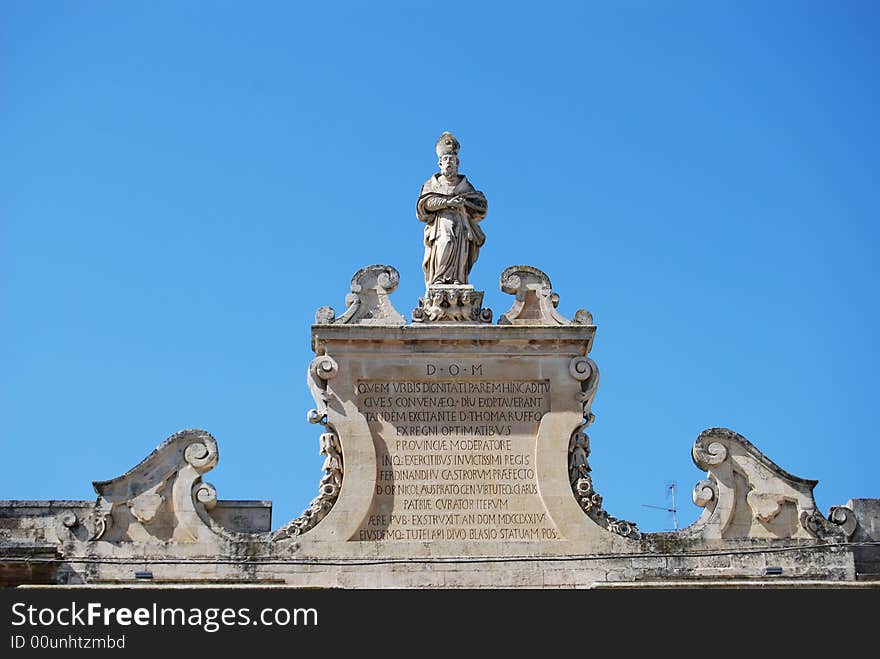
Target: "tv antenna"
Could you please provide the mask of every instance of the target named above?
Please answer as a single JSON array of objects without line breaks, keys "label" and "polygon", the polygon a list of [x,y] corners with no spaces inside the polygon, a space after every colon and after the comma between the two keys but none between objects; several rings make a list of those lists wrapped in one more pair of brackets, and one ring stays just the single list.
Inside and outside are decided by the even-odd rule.
[{"label": "tv antenna", "polygon": [[671,496],[671,507],[663,506],[664,507],[645,504],[641,504],[645,507],[657,509],[672,513],[673,523],[673,530],[678,530],[677,525],[677,512],[675,500],[675,492],[676,484],[673,480],[669,485],[668,483],[666,490],[667,496]]}]

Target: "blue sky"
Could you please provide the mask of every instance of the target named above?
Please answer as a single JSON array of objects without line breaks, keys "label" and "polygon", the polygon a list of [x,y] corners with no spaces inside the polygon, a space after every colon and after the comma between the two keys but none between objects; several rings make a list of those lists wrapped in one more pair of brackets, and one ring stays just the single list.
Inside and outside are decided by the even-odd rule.
[{"label": "blue sky", "polygon": [[148,2],[7,2],[0,4],[0,425],[0,499],[92,499],[91,481],[120,476],[177,429],[203,427],[219,440],[221,462],[206,478],[224,499],[272,499],[275,528],[299,514],[318,491],[318,429],[304,418],[312,403],[305,384],[314,311],[324,304],[342,312],[351,274],[368,263],[392,264],[402,276],[392,301],[407,316],[423,289],[421,231],[413,209],[420,185],[436,168],[434,140],[447,129],[461,140],[461,169],[489,199],[485,244],[471,277],[498,318],[511,304],[497,283],[508,264],[531,264],[550,274],[564,315],[587,307],[599,325],[593,355],[602,373],[591,434],[593,478],[609,512],[651,531],[671,529],[671,516],[642,504],[665,506],[667,483],[677,482],[680,526],[699,516],[689,492],[702,475],[689,459],[693,440],[702,429],[721,425],[740,432],[783,469],[819,481],[815,495],[822,512],[851,498],[879,497],[876,378],[880,363],[872,331],[878,326],[878,82],[880,10],[871,2],[481,3],[448,6],[436,3]]}]

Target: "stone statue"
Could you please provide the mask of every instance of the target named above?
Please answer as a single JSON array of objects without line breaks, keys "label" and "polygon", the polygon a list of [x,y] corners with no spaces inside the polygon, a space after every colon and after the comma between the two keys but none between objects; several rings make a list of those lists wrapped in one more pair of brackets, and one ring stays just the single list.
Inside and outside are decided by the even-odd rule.
[{"label": "stone statue", "polygon": [[458,172],[460,143],[450,132],[443,132],[435,146],[440,171],[423,184],[417,203],[417,218],[426,224],[424,231],[425,250],[423,264],[426,287],[438,284],[467,285],[470,271],[477,260],[480,248],[485,243],[485,236],[478,223],[487,215],[487,201],[483,193],[476,190],[466,178]]}]

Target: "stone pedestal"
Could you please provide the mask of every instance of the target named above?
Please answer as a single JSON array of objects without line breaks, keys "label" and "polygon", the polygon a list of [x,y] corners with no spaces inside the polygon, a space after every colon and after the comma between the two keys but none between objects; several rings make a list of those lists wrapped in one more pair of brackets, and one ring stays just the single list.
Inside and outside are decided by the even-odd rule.
[{"label": "stone pedestal", "polygon": [[[589,314],[580,311],[576,323],[557,313],[548,277],[535,268],[517,266],[504,271],[503,290],[517,297],[501,325],[488,325],[492,312],[481,307],[483,293],[468,285],[431,285],[413,314],[414,324],[404,326],[385,295],[381,310],[366,287],[353,279],[350,303],[369,323],[348,312],[338,319],[327,313],[318,314],[312,333],[315,357],[309,369],[309,384],[316,403],[308,419],[326,427],[320,442],[328,461],[320,493],[304,515],[276,532],[277,541],[295,537],[301,555],[423,557],[432,556],[556,556],[587,551],[621,551],[640,536],[634,524],[607,515],[588,471],[589,439],[584,431],[593,419],[590,407],[598,385],[599,371],[589,355],[596,329]],[[388,294],[398,279],[391,266],[369,266],[359,277]],[[381,281],[369,272],[385,273]]]},{"label": "stone pedestal", "polygon": [[[583,325],[542,327],[434,324],[395,327],[325,325],[313,327],[313,346],[317,354],[312,371],[326,374],[318,394],[319,408],[312,414],[338,442],[345,467],[338,496],[324,519],[298,538],[302,552],[351,556],[414,556],[558,555],[591,551],[622,550],[627,538],[637,536],[633,525],[620,529],[598,522],[588,513],[601,511],[601,499],[593,499],[587,512],[572,487],[582,481],[579,465],[586,466],[583,433],[598,372],[587,356],[596,327]],[[572,453],[584,459],[571,463]]]},{"label": "stone pedestal", "polygon": [[442,322],[469,323],[488,323],[492,321],[492,310],[482,307],[484,291],[476,291],[472,285],[464,284],[435,284],[428,287],[424,297],[419,299],[419,306],[413,311],[412,316],[413,321],[419,323]]}]

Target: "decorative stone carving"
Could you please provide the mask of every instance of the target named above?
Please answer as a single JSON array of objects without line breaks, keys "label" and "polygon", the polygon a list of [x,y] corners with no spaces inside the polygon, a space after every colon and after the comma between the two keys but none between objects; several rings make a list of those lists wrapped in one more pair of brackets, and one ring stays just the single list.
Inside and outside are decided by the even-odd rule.
[{"label": "decorative stone carving", "polygon": [[573,378],[581,382],[581,391],[576,394],[576,399],[582,404],[583,410],[584,426],[585,428],[592,424],[596,416],[592,413],[591,406],[597,392],[599,381],[599,371],[597,366],[593,360],[585,356],[575,358],[570,362],[569,371]]},{"label": "decorative stone carving", "polygon": [[322,433],[320,440],[320,453],[325,456],[323,467],[325,473],[319,484],[319,495],[311,501],[309,507],[298,517],[285,525],[273,534],[272,539],[278,541],[298,536],[312,528],[326,516],[332,508],[338,497],[341,489],[343,477],[343,460],[341,446],[337,435],[334,431]]},{"label": "decorative stone carving", "polygon": [[149,491],[142,494],[127,502],[126,504],[134,517],[142,524],[149,524],[154,520],[156,515],[165,502],[165,498],[156,492],[165,488],[165,482],[162,481]]},{"label": "decorative stone carving", "polygon": [[346,297],[346,311],[337,319],[333,308],[328,306],[319,308],[315,316],[315,324],[354,324],[377,325],[406,325],[406,320],[393,306],[388,295],[395,290],[399,283],[399,273],[394,267],[386,265],[370,265],[358,271],[351,280],[351,291]]},{"label": "decorative stone carving", "polygon": [[67,511],[61,515],[60,520],[64,527],[69,528],[73,528],[79,525],[79,520],[74,512],[70,511]]},{"label": "decorative stone carving", "polygon": [[722,428],[713,428],[700,433],[696,440],[692,452],[694,462],[699,468],[707,470],[707,478],[697,483],[692,496],[695,504],[705,509],[699,520],[682,533],[697,534],[707,539],[767,538],[805,538],[827,535],[845,536],[850,526],[845,508],[836,513],[836,519],[828,521],[818,512],[812,492],[818,481],[800,478],[783,470],[738,433]]},{"label": "decorative stone carving", "polygon": [[838,539],[846,541],[850,540],[859,524],[852,509],[842,506],[830,507],[828,518],[823,517],[818,511],[802,511],[800,519],[801,525],[813,535],[823,540]]},{"label": "decorative stone carving", "polygon": [[770,492],[758,492],[753,490],[748,493],[746,497],[746,501],[752,511],[755,518],[762,522],[769,522],[776,518],[783,508],[784,504],[796,504],[797,500],[791,496],[783,494]]},{"label": "decorative stone carving", "polygon": [[317,423],[325,426],[327,431],[320,436],[320,453],[326,457],[323,466],[325,473],[319,484],[319,495],[311,501],[309,507],[297,518],[287,523],[272,535],[272,539],[277,541],[297,536],[315,526],[330,510],[338,498],[342,483],[343,473],[343,462],[341,446],[338,435],[327,419],[328,410],[327,406],[330,396],[327,383],[338,374],[339,368],[337,362],[327,354],[317,357],[309,365],[307,381],[317,408],[308,411],[307,417],[310,423]]},{"label": "decorative stone carving", "polygon": [[113,522],[112,513],[113,504],[102,497],[99,497],[96,503],[93,515],[94,523],[94,531],[88,540],[93,541],[101,540],[107,532],[112,526]]},{"label": "decorative stone carving", "polygon": [[320,355],[312,360],[308,368],[307,381],[308,386],[317,407],[307,412],[307,420],[311,423],[327,424],[327,404],[329,397],[327,390],[327,384],[338,372],[338,365],[334,359],[328,355]]},{"label": "decorative stone carving", "polygon": [[581,428],[577,428],[572,434],[569,444],[569,473],[572,489],[576,499],[584,512],[596,523],[606,529],[621,536],[633,539],[638,539],[642,536],[634,523],[616,518],[610,515],[602,508],[603,498],[594,488],[588,458],[590,454],[590,442],[589,437]]},{"label": "decorative stone carving", "polygon": [[501,275],[500,284],[502,291],[515,296],[513,306],[499,318],[498,325],[561,325],[578,324],[593,325],[592,315],[587,310],[577,310],[574,321],[570,321],[557,311],[559,296],[554,292],[548,275],[535,267],[524,265],[507,267]]},{"label": "decorative stone carving", "polygon": [[413,321],[422,323],[442,321],[461,323],[489,323],[492,319],[492,311],[487,308],[481,308],[484,291],[476,291],[472,285],[453,285],[437,284],[428,287],[425,296],[419,299],[419,306],[413,311],[412,316]]},{"label": "decorative stone carving", "polygon": [[708,469],[712,466],[718,465],[725,461],[728,456],[728,452],[724,444],[717,442],[707,444],[705,439],[701,440],[706,433],[702,433],[698,438],[692,450],[693,460],[700,467],[704,469]]},{"label": "decorative stone carving", "polygon": [[435,145],[440,172],[432,176],[422,187],[416,209],[418,219],[425,223],[424,234],[425,249],[423,263],[426,289],[438,284],[464,285],[468,283],[469,274],[485,241],[485,236],[479,224],[487,212],[487,202],[485,196],[474,188],[464,175],[458,174],[460,142],[450,133],[444,132]]},{"label": "decorative stone carving", "polygon": [[583,423],[572,433],[569,444],[569,477],[573,492],[581,508],[595,522],[607,530],[632,539],[637,539],[642,536],[634,523],[611,516],[602,508],[603,497],[594,489],[588,458],[590,454],[590,437],[583,431],[591,425],[595,418],[590,408],[598,388],[599,372],[594,361],[585,356],[573,358],[569,365],[569,374],[581,383],[581,391],[575,397],[583,405]]},{"label": "decorative stone carving", "polygon": [[714,480],[701,480],[695,485],[692,496],[693,502],[699,507],[707,507],[713,500],[717,501],[718,495],[718,489]]},{"label": "decorative stone carving", "polygon": [[216,442],[210,434],[201,430],[184,430],[168,438],[139,464],[122,476],[108,481],[94,482],[94,488],[99,496],[93,514],[95,531],[90,540],[115,542],[128,541],[153,542],[198,542],[214,532],[212,523],[206,512],[216,503],[216,492],[213,487],[202,481],[202,475],[216,465],[219,456]]},{"label": "decorative stone carving", "polygon": [[85,526],[80,518],[74,510],[67,509],[63,511],[56,516],[54,527],[55,535],[61,542],[66,542],[78,540],[86,540],[90,532]]}]

